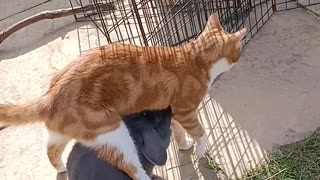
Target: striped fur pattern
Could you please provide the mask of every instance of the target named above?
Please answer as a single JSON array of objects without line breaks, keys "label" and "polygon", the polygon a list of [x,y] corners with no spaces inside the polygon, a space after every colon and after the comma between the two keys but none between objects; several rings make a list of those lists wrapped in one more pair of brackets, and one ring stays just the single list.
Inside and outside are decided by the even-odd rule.
[{"label": "striped fur pattern", "polygon": [[[42,96],[30,102],[19,105],[0,105],[0,123],[8,125],[21,125],[34,122],[44,122],[49,131],[48,151],[48,157],[53,167],[60,171],[66,170],[61,160],[61,155],[66,145],[70,139],[74,139],[96,150],[100,158],[123,170],[133,179],[150,179],[144,171],[139,161],[134,144],[125,126],[121,120],[121,116],[148,110],[157,110],[164,109],[170,106],[173,113],[173,117],[197,142],[196,152],[200,156],[204,155],[206,136],[204,130],[198,120],[196,110],[207,91],[216,74],[225,72],[240,59],[240,41],[246,32],[245,28],[235,33],[228,33],[223,30],[216,15],[211,15],[204,30],[195,41],[186,44],[180,47],[142,47],[126,44],[116,43],[93,49],[77,58],[63,70],[55,75],[52,80],[48,91]],[[180,139],[186,137],[176,132],[175,137],[183,149],[189,147],[190,143]]]}]

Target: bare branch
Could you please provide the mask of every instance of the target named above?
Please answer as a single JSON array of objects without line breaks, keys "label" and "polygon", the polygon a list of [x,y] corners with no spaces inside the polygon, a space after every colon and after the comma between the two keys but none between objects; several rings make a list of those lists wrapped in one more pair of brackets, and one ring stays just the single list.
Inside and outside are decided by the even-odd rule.
[{"label": "bare branch", "polygon": [[94,10],[95,8],[99,8],[99,9],[103,11],[114,10],[115,8],[113,4],[111,3],[102,3],[104,4],[99,4],[99,6],[97,7],[93,4],[88,5],[83,7],[77,7],[73,8],[61,9],[50,11],[44,11],[37,14],[29,17],[21,21],[16,23],[4,30],[0,32],[0,44],[13,33],[29,25],[42,20],[47,19],[53,19],[72,15],[78,13]]}]

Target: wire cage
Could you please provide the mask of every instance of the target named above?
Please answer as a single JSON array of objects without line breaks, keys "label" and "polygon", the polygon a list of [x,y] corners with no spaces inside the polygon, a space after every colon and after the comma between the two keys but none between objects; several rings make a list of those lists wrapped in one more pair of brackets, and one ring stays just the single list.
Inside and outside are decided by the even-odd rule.
[{"label": "wire cage", "polygon": [[[264,25],[274,12],[309,6],[319,4],[319,0],[222,0],[70,0],[71,6],[84,6],[89,4],[93,4],[97,7],[90,12],[85,12],[75,15],[76,21],[90,20],[94,22],[104,35],[108,43],[121,41],[143,46],[161,45],[170,46],[176,46],[196,38],[203,28],[209,15],[214,12],[218,12],[222,26],[229,32],[234,32],[245,26],[249,28],[248,34],[244,37],[244,47],[257,32]],[[103,9],[98,5],[104,3],[114,3],[114,9],[110,10]]]},{"label": "wire cage", "polygon": [[[210,14],[217,12],[219,16],[221,23],[225,30],[229,32],[234,32],[246,26],[249,30],[245,36],[243,46],[246,46],[250,41],[270,18],[275,12],[299,8],[303,8],[308,9],[308,6],[320,4],[320,0],[70,0],[71,6],[85,6],[91,4],[95,5],[95,9],[74,15],[77,21],[92,21],[104,36],[105,43],[119,42],[123,42],[143,46],[152,46],[156,45],[167,46],[178,46],[184,43],[192,41],[200,34],[204,27]],[[236,126],[233,121],[229,118],[216,101],[207,96],[200,105],[199,110],[199,115],[201,123],[213,130],[214,123],[220,125],[221,119],[225,119],[221,126],[225,127],[229,126],[235,128]],[[235,171],[227,172],[228,176],[240,177],[242,173]],[[113,3],[113,9],[101,8],[100,4]],[[173,169],[177,163],[173,160],[166,172]],[[243,144],[252,145],[253,140],[249,137],[245,137],[247,142]],[[223,131],[215,133],[218,140],[223,132]],[[248,155],[249,159],[257,155]],[[257,147],[256,151],[260,153],[261,150]],[[222,160],[219,162],[227,162],[230,160]],[[157,174],[164,174],[161,170]],[[217,145],[215,140],[213,144]],[[178,156],[169,154],[169,156]],[[242,132],[238,134],[246,134]],[[206,179],[214,179],[213,177]]]},{"label": "wire cage", "polygon": [[[102,0],[89,0],[85,2],[84,0],[70,0],[72,6],[78,5],[83,6],[89,4],[95,4],[97,8],[90,12],[74,15],[78,21],[87,20],[92,20],[102,32],[109,43],[119,41],[127,42],[133,44],[145,46],[159,45],[174,46],[187,42],[197,37],[205,25],[207,19],[210,14],[217,11],[220,17],[222,26],[229,32],[233,32],[244,26],[250,27],[249,37],[245,37],[245,44],[248,42],[264,22],[269,18],[272,13],[270,11],[273,4],[269,1],[261,2],[257,3],[246,0],[219,1],[207,0],[202,0],[198,1],[192,0],[129,0],[128,1],[118,0],[112,1],[116,9],[105,11],[97,5],[107,2]],[[255,12],[254,16],[250,15],[251,9],[257,9],[258,6],[260,9],[259,13]],[[260,21],[263,23],[259,26]]]},{"label": "wire cage", "polygon": [[[194,39],[199,35],[204,26],[209,15],[214,12],[218,12],[222,26],[229,32],[234,32],[245,26],[249,28],[248,34],[244,37],[244,47],[248,43],[267,21],[271,17],[274,12],[309,6],[319,4],[320,0],[227,0],[70,0],[71,6],[84,6],[89,4],[93,4],[97,7],[89,12],[84,12],[81,14],[75,14],[76,21],[84,21],[89,20],[93,21],[103,34],[108,43],[115,42],[126,42],[132,44],[144,46],[162,45],[163,46],[176,46]],[[98,5],[104,3],[113,3],[115,9],[107,10]]]}]

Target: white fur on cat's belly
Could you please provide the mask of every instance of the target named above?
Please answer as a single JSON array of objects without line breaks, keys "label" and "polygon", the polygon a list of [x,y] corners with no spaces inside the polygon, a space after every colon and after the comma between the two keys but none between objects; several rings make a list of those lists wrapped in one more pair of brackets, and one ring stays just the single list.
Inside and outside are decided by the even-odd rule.
[{"label": "white fur on cat's belly", "polygon": [[213,82],[217,77],[219,75],[224,72],[229,70],[233,65],[234,64],[228,64],[230,63],[226,60],[228,59],[223,58],[221,59],[219,59],[216,63],[212,65],[211,69],[209,71],[210,81],[209,79],[208,86],[207,85],[208,89],[209,90]]},{"label": "white fur on cat's belly", "polygon": [[54,132],[50,130],[47,130],[46,137],[48,146],[49,145],[57,145],[64,144],[68,143],[71,139],[60,134]]},{"label": "white fur on cat's belly", "polygon": [[125,162],[130,163],[136,167],[137,169],[137,173],[136,177],[140,180],[151,180],[149,176],[148,176],[143,168],[138,156],[138,154],[133,140],[129,133],[129,131],[125,124],[121,121],[119,128],[111,132],[99,135],[94,143],[86,144],[90,146],[98,146],[105,145],[109,147],[115,147],[123,154],[124,160]]}]

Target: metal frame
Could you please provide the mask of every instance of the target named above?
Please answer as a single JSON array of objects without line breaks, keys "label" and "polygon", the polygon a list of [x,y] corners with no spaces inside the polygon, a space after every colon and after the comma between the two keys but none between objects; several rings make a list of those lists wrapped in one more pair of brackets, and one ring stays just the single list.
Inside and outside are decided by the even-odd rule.
[{"label": "metal frame", "polygon": [[[208,15],[214,12],[218,12],[222,25],[226,31],[233,32],[245,26],[250,29],[244,38],[245,41],[244,46],[246,45],[276,11],[288,10],[313,5],[320,4],[320,0],[227,0],[135,0],[88,0],[84,3],[85,0],[69,0],[71,5],[74,6],[74,4],[82,6],[88,4],[95,4],[97,8],[91,12],[84,12],[75,16],[77,21],[92,20],[104,35],[109,43],[120,41],[138,45],[147,46],[158,45],[175,46],[189,41],[197,37],[205,25]],[[98,6],[98,3],[113,2],[116,8],[111,11],[105,11]]]}]

